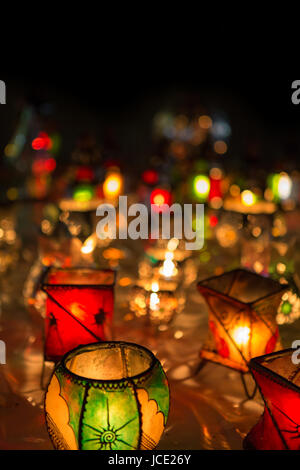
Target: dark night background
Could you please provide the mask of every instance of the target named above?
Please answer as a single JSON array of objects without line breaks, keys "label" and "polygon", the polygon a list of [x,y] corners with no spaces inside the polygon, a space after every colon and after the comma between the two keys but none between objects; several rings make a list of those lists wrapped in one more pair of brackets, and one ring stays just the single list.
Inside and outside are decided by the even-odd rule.
[{"label": "dark night background", "polygon": [[155,153],[151,136],[153,116],[159,111],[173,109],[175,113],[194,111],[200,107],[208,112],[213,108],[226,113],[232,128],[231,150],[237,158],[243,160],[251,148],[256,155],[255,159],[263,164],[278,165],[284,159],[290,161],[292,166],[296,167],[300,148],[299,132],[300,128],[300,106],[293,105],[291,101],[291,80],[255,77],[256,78],[212,79],[200,78],[202,74],[194,74],[193,78],[178,78],[176,74],[138,72],[130,74],[123,69],[103,72],[98,69],[84,70],[77,73],[43,73],[28,75],[5,74],[1,76],[7,87],[7,105],[0,108],[0,148],[4,148],[14,128],[21,103],[28,101],[38,107],[50,102],[52,115],[57,127],[63,135],[63,158],[67,159],[75,145],[77,137],[84,131],[93,132],[101,145],[105,146],[114,156],[138,165]]}]

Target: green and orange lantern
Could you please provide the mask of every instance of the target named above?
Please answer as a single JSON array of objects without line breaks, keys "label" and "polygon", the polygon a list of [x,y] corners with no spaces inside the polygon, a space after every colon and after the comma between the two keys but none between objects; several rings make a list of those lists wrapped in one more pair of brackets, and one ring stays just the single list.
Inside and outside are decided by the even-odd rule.
[{"label": "green and orange lantern", "polygon": [[64,356],[54,371],[46,394],[45,405],[47,428],[54,447],[60,450],[150,450],[156,447],[165,428],[169,409],[169,389],[167,379],[160,363],[152,353],[143,347],[131,343],[119,342],[104,342],[79,347]]}]

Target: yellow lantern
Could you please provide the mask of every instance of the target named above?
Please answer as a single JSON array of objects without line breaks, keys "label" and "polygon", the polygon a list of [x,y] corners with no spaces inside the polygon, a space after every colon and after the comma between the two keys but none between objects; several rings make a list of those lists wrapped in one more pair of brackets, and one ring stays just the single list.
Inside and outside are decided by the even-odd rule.
[{"label": "yellow lantern", "polygon": [[141,346],[122,342],[102,342],[79,347],[65,355],[54,371],[46,394],[45,405],[47,428],[54,447],[60,450],[150,450],[157,446],[166,424],[169,408],[169,389],[167,379],[160,363],[150,351]]}]

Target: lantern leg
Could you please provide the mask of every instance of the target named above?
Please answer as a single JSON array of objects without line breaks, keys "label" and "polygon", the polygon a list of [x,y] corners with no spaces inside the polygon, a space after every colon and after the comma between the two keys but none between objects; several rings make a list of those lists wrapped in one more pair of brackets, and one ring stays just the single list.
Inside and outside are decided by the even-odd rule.
[{"label": "lantern leg", "polygon": [[200,372],[206,365],[208,361],[207,360],[202,358],[196,367],[194,371],[194,372],[191,377],[193,377],[197,376]]},{"label": "lantern leg", "polygon": [[245,380],[245,374],[243,373],[241,373],[241,378],[244,390],[246,395],[248,399],[249,400],[253,400],[257,392],[258,388],[257,384],[256,383],[254,389],[252,393],[250,392],[247,384]]}]

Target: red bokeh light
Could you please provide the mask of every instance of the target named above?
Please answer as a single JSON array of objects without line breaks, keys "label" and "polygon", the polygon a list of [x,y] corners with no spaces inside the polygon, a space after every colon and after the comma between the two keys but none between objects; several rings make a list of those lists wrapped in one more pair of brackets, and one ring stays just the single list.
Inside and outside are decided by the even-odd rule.
[{"label": "red bokeh light", "polygon": [[153,185],[157,183],[158,181],[158,175],[157,171],[153,170],[146,170],[142,175],[142,177],[143,181],[147,184]]},{"label": "red bokeh light", "polygon": [[164,210],[160,207],[163,205],[167,205],[170,206],[172,203],[172,196],[170,191],[163,189],[158,188],[154,190],[153,190],[150,196],[150,201],[151,203],[157,211],[161,212]]}]

